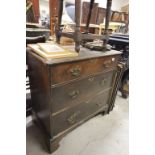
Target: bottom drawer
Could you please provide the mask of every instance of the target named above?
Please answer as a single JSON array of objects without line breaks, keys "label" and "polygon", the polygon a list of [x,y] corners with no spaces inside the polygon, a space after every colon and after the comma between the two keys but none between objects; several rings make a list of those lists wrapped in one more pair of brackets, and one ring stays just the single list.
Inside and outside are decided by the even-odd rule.
[{"label": "bottom drawer", "polygon": [[108,90],[108,91],[97,94],[93,99],[90,99],[85,102],[78,105],[63,112],[59,114],[52,117],[52,135],[54,136],[63,131],[71,127],[77,123],[85,119],[91,115],[96,113],[94,112],[98,112],[101,109],[107,104],[108,104],[109,94],[110,96],[110,90]]}]

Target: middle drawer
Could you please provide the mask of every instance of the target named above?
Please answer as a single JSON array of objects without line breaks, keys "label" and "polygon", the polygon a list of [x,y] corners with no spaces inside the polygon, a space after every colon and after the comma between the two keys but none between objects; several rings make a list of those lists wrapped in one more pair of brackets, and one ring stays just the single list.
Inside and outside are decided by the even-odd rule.
[{"label": "middle drawer", "polygon": [[108,72],[92,76],[76,81],[72,82],[68,84],[53,88],[52,89],[52,103],[51,112],[53,113],[58,112],[58,113],[62,111],[66,108],[69,108],[74,105],[83,101],[87,98],[94,96],[94,94],[109,88],[112,87],[113,81],[112,83],[115,73],[115,71],[110,71]]}]

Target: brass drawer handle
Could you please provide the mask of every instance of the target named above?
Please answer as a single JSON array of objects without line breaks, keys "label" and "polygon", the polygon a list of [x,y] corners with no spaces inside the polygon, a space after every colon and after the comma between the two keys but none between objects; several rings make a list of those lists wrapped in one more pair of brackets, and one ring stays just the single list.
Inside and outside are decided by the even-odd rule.
[{"label": "brass drawer handle", "polygon": [[76,111],[78,112],[73,113],[67,120],[69,124],[73,124],[76,123],[77,119],[78,115],[79,117],[80,111]]},{"label": "brass drawer handle", "polygon": [[111,60],[108,60],[104,62],[103,65],[105,68],[108,68],[113,66],[110,64],[112,64]]},{"label": "brass drawer handle", "polygon": [[80,67],[77,67],[70,69],[70,73],[73,74],[71,75],[76,77],[80,76],[81,70],[81,68]]},{"label": "brass drawer handle", "polygon": [[73,99],[75,99],[79,94],[79,90],[76,90],[72,91],[70,94],[69,92],[69,96]]},{"label": "brass drawer handle", "polygon": [[103,79],[100,83],[101,86],[104,86],[107,80],[108,79]]},{"label": "brass drawer handle", "polygon": [[94,81],[94,77],[90,77],[87,79],[91,82]]}]

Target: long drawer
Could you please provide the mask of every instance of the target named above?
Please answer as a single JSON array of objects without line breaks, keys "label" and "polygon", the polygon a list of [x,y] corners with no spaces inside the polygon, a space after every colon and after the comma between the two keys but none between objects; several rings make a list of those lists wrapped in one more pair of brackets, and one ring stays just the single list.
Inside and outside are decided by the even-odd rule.
[{"label": "long drawer", "polygon": [[99,72],[103,72],[105,70],[110,70],[115,67],[116,67],[119,56],[109,56],[107,57],[97,58],[86,60],[76,62],[60,64],[51,67],[52,86],[53,85],[66,82],[72,80],[86,76],[94,74]]},{"label": "long drawer", "polygon": [[77,123],[81,121],[86,119],[88,117],[93,114],[95,115],[95,113],[101,110],[102,111],[104,106],[108,107],[108,101],[110,93],[111,90],[110,90],[103,93],[97,94],[95,97],[88,100],[64,112],[52,117],[52,127],[53,125],[52,135],[54,136],[63,131],[71,127]]},{"label": "long drawer", "polygon": [[112,87],[114,75],[115,75],[115,70],[114,72],[113,70],[106,73],[104,73],[92,76],[79,80],[75,82],[72,82],[68,84],[61,86],[53,88],[52,89],[52,103],[51,112],[53,113],[58,112],[62,110],[67,107],[67,108],[81,102],[82,101],[86,100],[86,98],[89,98],[93,96],[97,93],[104,90],[109,89]]}]

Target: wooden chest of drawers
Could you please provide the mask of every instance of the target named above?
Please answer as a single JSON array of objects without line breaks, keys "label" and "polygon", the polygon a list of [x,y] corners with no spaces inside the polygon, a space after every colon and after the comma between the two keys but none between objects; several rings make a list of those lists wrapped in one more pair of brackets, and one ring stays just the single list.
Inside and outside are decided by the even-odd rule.
[{"label": "wooden chest of drawers", "polygon": [[117,51],[110,51],[105,53],[93,51],[90,51],[82,47],[78,57],[58,59],[46,60],[42,58],[29,49],[27,49],[28,62],[29,68],[31,72],[30,76],[31,96],[32,96],[33,112],[37,119],[40,123],[42,127],[46,137],[47,143],[49,147],[50,152],[52,152],[58,147],[58,143],[63,136],[67,133],[72,130],[85,121],[99,113],[107,114],[111,109],[111,105],[113,96],[117,77],[118,76],[117,67],[118,60],[121,53]]}]

